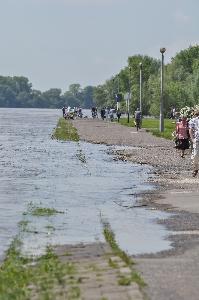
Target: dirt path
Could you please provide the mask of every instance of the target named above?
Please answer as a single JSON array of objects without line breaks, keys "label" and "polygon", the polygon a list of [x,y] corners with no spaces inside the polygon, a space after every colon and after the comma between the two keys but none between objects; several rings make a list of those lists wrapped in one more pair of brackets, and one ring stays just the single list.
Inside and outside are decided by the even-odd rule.
[{"label": "dirt path", "polygon": [[[156,175],[153,181],[159,184],[159,190],[154,193],[145,199],[147,205],[153,206],[160,209],[168,209],[176,213],[172,217],[161,222],[176,234],[168,238],[173,242],[174,247],[172,250],[150,255],[145,255],[134,257],[137,263],[136,267],[141,273],[145,281],[148,285],[145,291],[151,300],[165,300],[169,299],[176,300],[198,300],[199,288],[198,282],[199,274],[199,263],[198,259],[199,253],[199,196],[199,178],[192,178],[191,171],[192,171],[191,164],[190,155],[189,151],[183,160],[173,147],[173,142],[161,138],[157,138],[148,133],[143,129],[137,133],[135,128],[129,128],[115,123],[105,122],[98,120],[84,119],[86,120],[74,120],[73,125],[77,128],[81,140],[96,143],[104,143],[108,145],[125,145],[132,146],[133,148],[117,152],[118,159],[130,160],[137,163],[153,165]],[[189,205],[186,204],[186,198],[189,203]],[[192,209],[194,204],[195,210]]]}]

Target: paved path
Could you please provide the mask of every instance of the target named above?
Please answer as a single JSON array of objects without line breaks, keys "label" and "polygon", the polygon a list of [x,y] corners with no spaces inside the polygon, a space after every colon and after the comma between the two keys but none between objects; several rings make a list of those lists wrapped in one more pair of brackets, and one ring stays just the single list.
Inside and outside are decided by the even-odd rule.
[{"label": "paved path", "polygon": [[[118,256],[115,256],[110,248],[107,244],[99,243],[84,245],[82,244],[74,246],[66,245],[68,246],[57,246],[56,252],[62,261],[72,263],[75,267],[76,271],[73,276],[72,281],[68,281],[68,286],[63,288],[66,289],[70,292],[72,288],[79,291],[79,297],[69,298],[66,299],[97,300],[145,300],[137,284],[134,282],[128,285],[123,285],[119,284],[119,279],[130,277],[132,272],[131,268],[127,266]],[[64,291],[67,295],[67,291]]]},{"label": "paved path", "polygon": [[170,191],[168,191],[161,194],[163,198],[159,199],[158,199],[157,203],[160,204],[168,204],[176,210],[183,211],[181,210],[185,211],[199,214],[199,193],[198,191],[190,192],[192,191],[172,190]]}]

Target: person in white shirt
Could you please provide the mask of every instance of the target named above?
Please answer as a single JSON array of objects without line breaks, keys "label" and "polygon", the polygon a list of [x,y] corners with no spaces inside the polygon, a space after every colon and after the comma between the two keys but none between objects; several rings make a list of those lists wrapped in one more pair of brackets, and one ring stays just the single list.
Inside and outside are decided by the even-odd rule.
[{"label": "person in white shirt", "polygon": [[194,116],[189,122],[189,132],[191,141],[193,145],[192,149],[192,153],[191,157],[193,165],[193,177],[194,177],[198,174],[199,166],[199,109],[198,109],[194,111]]}]

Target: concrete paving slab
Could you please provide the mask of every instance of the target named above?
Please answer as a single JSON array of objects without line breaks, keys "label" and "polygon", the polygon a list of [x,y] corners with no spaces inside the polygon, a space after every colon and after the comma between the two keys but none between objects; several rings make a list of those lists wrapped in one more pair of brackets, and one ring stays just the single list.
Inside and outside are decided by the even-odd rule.
[{"label": "concrete paving slab", "polygon": [[192,212],[193,213],[199,213],[199,192],[184,191],[178,190],[174,190],[172,191],[168,191],[160,195],[164,197],[162,199],[158,199],[157,202],[159,204],[168,204],[175,208],[176,210]]}]

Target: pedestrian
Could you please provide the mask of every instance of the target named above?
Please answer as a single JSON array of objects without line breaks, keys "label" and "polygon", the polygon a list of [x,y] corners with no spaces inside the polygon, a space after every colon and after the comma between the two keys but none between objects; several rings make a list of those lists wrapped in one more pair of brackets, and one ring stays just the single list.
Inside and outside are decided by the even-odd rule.
[{"label": "pedestrian", "polygon": [[193,146],[192,151],[191,157],[193,165],[193,172],[192,174],[194,178],[198,173],[199,165],[199,108],[194,111],[194,115],[192,119],[189,122],[189,132],[191,141]]},{"label": "pedestrian", "polygon": [[172,105],[170,112],[170,119],[175,119],[176,110],[174,105],[173,107]]},{"label": "pedestrian", "polygon": [[176,148],[180,150],[181,150],[181,157],[184,158],[186,148],[187,149],[189,149],[189,127],[188,123],[187,118],[186,116],[181,116],[179,122],[176,123],[176,136],[178,143],[176,144]]},{"label": "pedestrian", "polygon": [[142,117],[141,112],[139,109],[138,107],[135,112],[135,125],[137,128],[138,131],[138,128],[141,129],[141,121]]},{"label": "pedestrian", "polygon": [[65,112],[66,108],[64,105],[62,108],[63,118],[65,116]]},{"label": "pedestrian", "polygon": [[105,109],[105,116],[107,122],[108,120],[109,114],[109,110],[107,106]]},{"label": "pedestrian", "polygon": [[104,106],[101,110],[101,117],[103,121],[105,117],[105,109]]},{"label": "pedestrian", "polygon": [[120,110],[117,110],[117,114],[116,112],[117,116],[118,123],[120,120],[121,114]]}]

